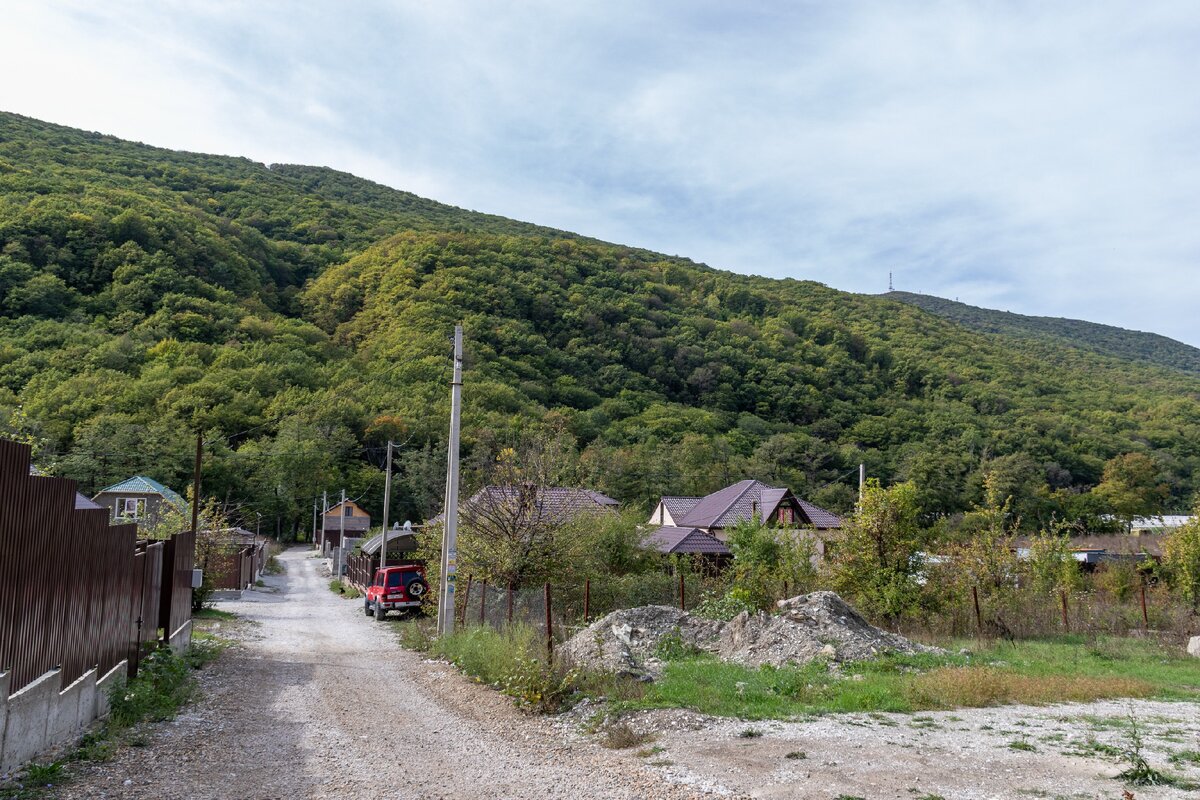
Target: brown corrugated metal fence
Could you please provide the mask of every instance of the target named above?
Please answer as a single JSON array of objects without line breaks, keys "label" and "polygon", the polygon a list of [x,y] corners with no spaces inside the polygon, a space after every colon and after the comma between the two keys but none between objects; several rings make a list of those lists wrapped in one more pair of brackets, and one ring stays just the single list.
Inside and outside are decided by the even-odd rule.
[{"label": "brown corrugated metal fence", "polygon": [[163,542],[136,542],[136,525],[109,525],[107,510],[74,509],[75,485],[71,480],[29,475],[30,447],[0,439],[0,671],[12,671],[9,692],[13,694],[49,670],[60,667],[64,688],[95,666],[102,675],[128,657],[133,674],[141,649],[161,639],[158,628],[165,628],[165,636],[180,629],[190,618],[194,535],[189,532]]}]

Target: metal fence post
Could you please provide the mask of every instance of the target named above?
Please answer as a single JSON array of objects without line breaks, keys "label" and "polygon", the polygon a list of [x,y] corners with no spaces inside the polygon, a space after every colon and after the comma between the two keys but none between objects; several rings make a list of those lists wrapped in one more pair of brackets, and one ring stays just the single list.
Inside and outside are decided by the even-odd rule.
[{"label": "metal fence post", "polygon": [[972,595],[976,625],[977,635],[982,636],[983,632],[983,628],[977,586],[972,586]]},{"label": "metal fence post", "polygon": [[1064,591],[1060,591],[1061,607],[1062,621],[1064,632],[1069,632],[1068,604],[1067,593],[1064,589]]},{"label": "metal fence post", "polygon": [[486,608],[486,603],[487,581],[485,578],[481,585],[481,592],[479,616],[479,621],[480,625],[485,624],[486,620],[485,612]]},{"label": "metal fence post", "polygon": [[1146,588],[1144,580],[1140,587],[1140,603],[1143,622],[1143,630],[1148,629],[1148,617],[1146,595]]},{"label": "metal fence post", "polygon": [[583,617],[585,625],[588,622],[590,614],[590,578],[585,579],[584,596]]},{"label": "metal fence post", "polygon": [[681,568],[678,573],[678,583],[679,605],[681,611],[686,611],[685,602],[685,582],[683,570]]},{"label": "metal fence post", "polygon": [[469,573],[463,599],[463,609],[461,617],[461,621],[464,626],[466,625],[468,607],[473,576]]},{"label": "metal fence post", "polygon": [[552,605],[551,588],[548,582],[544,584],[544,588],[545,620],[548,663],[552,663],[553,655]]},{"label": "metal fence post", "polygon": [[509,581],[507,587],[507,609],[506,613],[508,626],[511,626],[513,619],[513,585],[511,581]]}]

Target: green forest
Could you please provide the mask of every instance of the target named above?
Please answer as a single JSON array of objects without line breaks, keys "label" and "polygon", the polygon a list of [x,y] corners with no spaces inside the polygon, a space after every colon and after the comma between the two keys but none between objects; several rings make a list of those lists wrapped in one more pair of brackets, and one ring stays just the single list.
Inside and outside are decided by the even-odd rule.
[{"label": "green forest", "polygon": [[1090,526],[1107,513],[1127,516],[1190,507],[1200,463],[1200,378],[1182,362],[1148,363],[1133,332],[1127,349],[1076,346],[1063,338],[983,331],[896,300],[845,293],[811,281],[764,279],[441,204],[332,170],[169,151],[0,113],[0,425],[5,435],[31,442],[43,470],[75,479],[87,493],[137,473],[186,489],[197,434],[205,440],[204,488],[234,514],[287,537],[310,526],[314,497],[343,488],[377,514],[382,504],[384,444],[400,443],[392,518],[421,520],[439,511],[444,472],[452,327],[465,324],[464,490],[480,485],[502,452],[538,453],[546,479],[598,489],[646,510],[660,494],[699,494],[747,476],[789,486],[801,496],[839,511],[853,506],[858,463],[885,484],[911,479],[925,520],[951,519],[982,504],[985,477],[1012,499],[1013,520],[1030,529],[1058,520]]}]

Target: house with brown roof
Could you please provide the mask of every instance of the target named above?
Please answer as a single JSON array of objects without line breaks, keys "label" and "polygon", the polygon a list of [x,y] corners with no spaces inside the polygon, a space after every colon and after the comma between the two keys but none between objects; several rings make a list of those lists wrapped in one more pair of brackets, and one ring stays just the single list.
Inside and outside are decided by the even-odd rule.
[{"label": "house with brown roof", "polygon": [[704,497],[663,496],[648,521],[654,528],[646,539],[647,544],[664,553],[694,553],[728,555],[729,551],[725,543],[728,531],[741,522],[755,518],[781,529],[814,532],[817,556],[824,555],[824,541],[843,526],[839,516],[797,497],[787,488],[772,487],[760,481],[748,478]]},{"label": "house with brown roof", "polygon": [[[597,491],[579,488],[549,487],[524,484],[520,485],[494,485],[481,488],[460,506],[460,513],[468,519],[473,515],[485,515],[490,512],[515,513],[536,519],[546,525],[555,525],[564,523],[583,513],[615,513],[619,506],[618,501]],[[444,516],[440,514],[430,520],[430,524],[440,524]]]},{"label": "house with brown roof", "polygon": [[347,538],[362,535],[371,528],[371,517],[362,507],[352,500],[336,503],[322,514],[322,525],[319,534],[318,547],[323,554],[328,554],[332,549],[341,546],[343,530]]}]

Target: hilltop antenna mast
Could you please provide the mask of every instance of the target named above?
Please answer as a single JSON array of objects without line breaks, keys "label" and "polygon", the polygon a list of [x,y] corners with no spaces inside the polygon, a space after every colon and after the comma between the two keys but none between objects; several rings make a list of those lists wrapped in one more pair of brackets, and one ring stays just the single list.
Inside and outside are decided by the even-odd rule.
[{"label": "hilltop antenna mast", "polygon": [[889,272],[889,281],[888,288],[889,292],[894,291],[892,272]]}]

